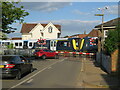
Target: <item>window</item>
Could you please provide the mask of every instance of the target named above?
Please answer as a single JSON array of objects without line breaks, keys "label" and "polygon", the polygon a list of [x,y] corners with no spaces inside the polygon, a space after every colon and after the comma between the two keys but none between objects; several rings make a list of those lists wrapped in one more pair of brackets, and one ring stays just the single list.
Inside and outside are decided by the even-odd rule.
[{"label": "window", "polygon": [[70,47],[70,42],[68,41],[59,41],[58,43],[59,47]]},{"label": "window", "polygon": [[32,46],[32,42],[31,43],[30,41],[29,46]]},{"label": "window", "polygon": [[2,56],[2,61],[11,61],[13,58],[13,56]]},{"label": "window", "polygon": [[15,46],[18,46],[18,43],[15,43]]},{"label": "window", "polygon": [[64,42],[64,46],[67,46],[67,42]]},{"label": "window", "polygon": [[5,42],[5,45],[10,45],[10,42]]},{"label": "window", "polygon": [[48,28],[48,32],[51,33],[52,33],[53,28],[51,26]]},{"label": "window", "polygon": [[56,42],[54,42],[54,47],[56,47]]},{"label": "window", "polygon": [[45,34],[41,33],[41,37],[42,36]]},{"label": "window", "polygon": [[53,41],[51,41],[51,46],[53,46]]},{"label": "window", "polygon": [[19,56],[15,56],[14,59],[15,62],[17,63],[21,62],[21,60]]},{"label": "window", "polygon": [[4,42],[2,42],[2,46],[4,46]]},{"label": "window", "polygon": [[45,49],[46,50],[42,50],[45,52],[49,52],[49,50]]},{"label": "window", "polygon": [[22,46],[22,43],[20,41],[19,46]]}]

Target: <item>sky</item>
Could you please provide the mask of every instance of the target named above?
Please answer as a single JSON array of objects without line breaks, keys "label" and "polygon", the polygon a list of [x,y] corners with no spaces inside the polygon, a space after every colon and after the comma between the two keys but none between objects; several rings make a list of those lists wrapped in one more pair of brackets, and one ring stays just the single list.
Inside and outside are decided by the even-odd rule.
[{"label": "sky", "polygon": [[[16,6],[18,7],[22,5],[27,12],[29,12],[29,16],[26,16],[24,20],[24,22],[29,23],[43,23],[48,24],[46,23],[52,22],[53,24],[57,24],[61,25],[61,37],[66,36],[68,36],[78,34],[83,34],[84,32],[89,33],[95,26],[100,24],[102,20],[102,17],[100,16],[95,16],[95,14],[100,14],[104,12],[104,22],[114,19],[118,17],[118,4],[117,0],[116,2],[76,2],[70,1],[72,2],[42,2],[38,0],[40,2],[31,2],[25,1],[27,2],[21,2],[17,5]],[[16,29],[18,30],[14,33],[7,35],[11,38],[12,37],[21,37],[21,32],[20,34],[22,24],[16,23],[11,26],[18,28]],[[104,8],[107,7],[107,9]],[[99,10],[97,9],[100,8]]]}]

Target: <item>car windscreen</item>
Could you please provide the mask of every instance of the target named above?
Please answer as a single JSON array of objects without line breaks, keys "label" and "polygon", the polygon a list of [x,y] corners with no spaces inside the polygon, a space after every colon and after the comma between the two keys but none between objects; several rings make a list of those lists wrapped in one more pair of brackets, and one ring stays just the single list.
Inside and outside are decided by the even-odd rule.
[{"label": "car windscreen", "polygon": [[39,52],[41,50],[35,50],[35,52]]}]

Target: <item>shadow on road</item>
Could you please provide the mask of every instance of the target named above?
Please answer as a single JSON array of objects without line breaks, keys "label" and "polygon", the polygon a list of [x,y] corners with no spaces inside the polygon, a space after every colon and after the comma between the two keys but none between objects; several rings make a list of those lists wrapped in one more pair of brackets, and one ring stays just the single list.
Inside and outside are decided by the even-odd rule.
[{"label": "shadow on road", "polygon": [[111,89],[111,90],[115,89],[113,90],[118,90],[118,87],[120,89],[119,85],[119,81],[118,77],[112,75],[106,74],[101,74],[102,78],[103,76],[104,81],[102,81],[99,83],[105,87],[107,87]]}]

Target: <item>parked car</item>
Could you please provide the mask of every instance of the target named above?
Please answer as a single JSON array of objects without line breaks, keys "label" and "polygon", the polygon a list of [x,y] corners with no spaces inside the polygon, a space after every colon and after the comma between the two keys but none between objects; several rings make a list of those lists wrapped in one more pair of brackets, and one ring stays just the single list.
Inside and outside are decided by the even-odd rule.
[{"label": "parked car", "polygon": [[54,57],[52,58],[58,59],[59,58],[58,53],[57,53],[54,51],[47,49],[39,49],[41,50],[36,50],[34,53],[35,58],[39,58],[39,57],[43,59],[50,58],[51,58]]},{"label": "parked car", "polygon": [[3,55],[2,57],[2,61],[0,61],[0,76],[2,76],[2,78],[10,77],[14,77],[19,80],[20,78],[21,80],[21,76],[25,73],[30,72],[32,72],[33,68],[33,66],[31,62],[29,61],[31,60],[27,60],[25,57],[17,55]]}]

